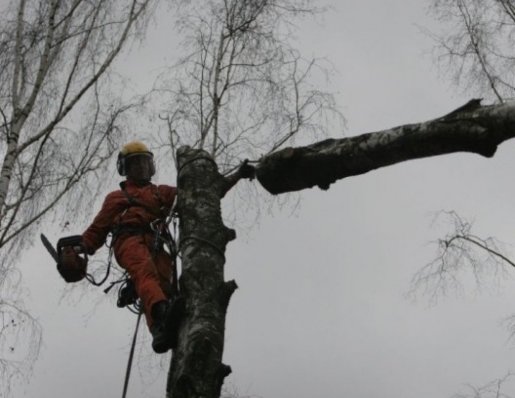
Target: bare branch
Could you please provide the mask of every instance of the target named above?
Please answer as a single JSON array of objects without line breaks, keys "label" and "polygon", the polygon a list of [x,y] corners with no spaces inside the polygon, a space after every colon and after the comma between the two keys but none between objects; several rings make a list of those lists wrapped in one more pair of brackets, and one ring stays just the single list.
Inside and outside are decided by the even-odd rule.
[{"label": "bare branch", "polygon": [[[120,134],[120,126],[126,114],[135,104],[124,105],[109,96],[114,80],[108,79],[110,66],[129,40],[139,29],[147,10],[156,0],[132,0],[128,2],[108,2],[101,0],[40,0],[30,1],[22,0],[16,3],[16,10],[2,10],[0,29],[0,136],[0,148],[0,315],[0,330],[6,330],[1,321],[11,305],[19,310],[12,317],[23,317],[23,302],[15,302],[17,284],[4,288],[6,283],[17,271],[13,265],[20,250],[28,245],[36,224],[60,205],[66,195],[75,195],[78,188],[92,182],[98,185],[102,170],[115,149],[115,140]],[[8,379],[19,371],[30,368],[34,355],[19,358],[19,363],[9,354],[9,346],[4,345],[3,333],[0,342],[0,395],[9,387]],[[27,321],[27,336],[37,343],[38,339],[29,336],[29,332],[38,329]]]},{"label": "bare branch", "polygon": [[513,50],[513,39],[515,31],[515,23],[513,2],[505,0],[487,0],[483,1],[465,0],[448,1],[444,0],[434,0],[433,10],[436,17],[441,20],[448,29],[440,34],[429,34],[437,43],[438,58],[442,67],[453,73],[456,84],[476,93],[492,95],[497,101],[502,102],[507,98],[513,97],[515,78],[513,71],[515,63],[515,54]]},{"label": "bare branch", "polygon": [[279,30],[293,18],[306,12],[305,2],[293,1],[244,1],[226,0],[219,3],[204,3],[199,7],[191,6],[189,14],[181,15],[180,25],[182,30],[191,34],[185,42],[185,47],[192,50],[174,68],[173,73],[176,78],[163,84],[160,94],[171,94],[172,98],[166,101],[174,106],[161,111],[161,115],[174,114],[172,126],[167,122],[167,132],[174,131],[180,135],[182,143],[197,148],[209,148],[209,152],[223,165],[225,172],[239,163],[242,158],[255,159],[264,152],[279,148],[299,135],[324,135],[323,123],[314,122],[318,118],[322,119],[324,113],[332,113],[337,119],[342,117],[334,108],[334,100],[330,94],[318,95],[320,91],[310,90],[309,78],[315,70],[316,60],[305,61],[281,37]]},{"label": "bare branch", "polygon": [[438,212],[437,218],[445,217],[446,222],[452,224],[452,230],[444,238],[437,240],[438,253],[435,259],[415,274],[412,281],[411,295],[415,295],[420,289],[434,301],[451,291],[460,291],[467,275],[471,277],[477,288],[481,288],[490,280],[497,284],[508,276],[507,267],[515,267],[515,263],[501,250],[501,243],[491,237],[484,239],[472,234],[472,224],[461,217],[454,211]]},{"label": "bare branch", "polygon": [[452,398],[513,398],[514,396],[507,393],[513,387],[513,383],[515,374],[511,372],[509,372],[502,377],[498,379],[493,380],[479,387],[469,384],[465,385],[470,392],[459,393],[455,394]]}]

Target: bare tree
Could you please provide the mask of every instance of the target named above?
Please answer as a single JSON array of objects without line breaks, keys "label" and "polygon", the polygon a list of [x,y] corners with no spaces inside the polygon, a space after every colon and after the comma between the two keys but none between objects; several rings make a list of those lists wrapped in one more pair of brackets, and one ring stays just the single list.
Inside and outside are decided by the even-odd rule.
[{"label": "bare tree", "polygon": [[[219,173],[216,162],[206,151],[185,146],[178,149],[178,207],[181,217],[180,240],[179,244],[182,260],[181,290],[186,302],[185,316],[179,331],[179,344],[174,352],[168,379],[168,397],[219,397],[223,380],[230,372],[230,367],[222,363],[225,316],[229,300],[236,287],[235,281],[224,282],[223,270],[226,244],[235,238],[235,232],[223,225],[220,203],[228,188],[240,177],[239,173],[225,177]],[[513,101],[498,105],[481,106],[476,99],[464,106],[432,121],[413,124],[347,138],[325,140],[308,146],[286,148],[262,157],[255,168],[257,178],[264,188],[274,195],[318,186],[327,190],[331,183],[349,176],[359,175],[379,168],[413,159],[465,151],[488,157],[493,156],[498,145],[515,136],[515,105]],[[475,240],[474,246],[482,243]],[[466,241],[473,239],[470,235]]]},{"label": "bare tree", "polygon": [[205,150],[215,159],[223,173],[231,170],[244,158],[255,159],[297,139],[318,138],[325,136],[327,125],[326,118],[335,117],[342,121],[341,114],[337,111],[333,95],[319,89],[313,81],[315,71],[324,76],[327,71],[321,67],[321,60],[308,60],[292,47],[290,36],[296,19],[318,12],[308,0],[249,0],[239,1],[231,0],[211,1],[195,2],[178,14],[178,27],[186,37],[183,46],[187,55],[160,79],[157,92],[170,96],[167,107],[159,114],[166,121],[167,129],[163,141],[171,146],[173,157],[177,148],[182,145]]},{"label": "bare tree", "polygon": [[494,98],[501,102],[506,98],[514,97],[515,83],[514,67],[515,63],[515,53],[513,49],[513,36],[515,32],[515,3],[511,0],[434,0],[431,8],[435,15],[445,26],[444,32],[438,34],[430,33],[438,43],[437,52],[437,59],[444,68],[450,71],[456,83],[466,89],[472,89],[478,94]]},{"label": "bare tree", "polygon": [[[452,75],[453,83],[467,91],[491,98],[497,102],[510,104],[515,91],[515,76],[513,72],[515,64],[515,54],[513,50],[513,39],[515,31],[515,3],[511,0],[432,0],[430,8],[443,27],[441,33],[427,32],[436,42],[435,49],[438,63]],[[506,266],[511,267],[515,266],[494,237],[483,239],[471,233],[472,224],[458,215],[455,211],[444,212],[450,220],[452,231],[437,242],[439,249],[436,259],[416,274],[413,281],[413,288],[422,287],[433,299],[450,291],[460,290],[463,273],[469,271],[472,275],[477,287],[483,283],[485,275],[498,276],[506,272]],[[465,108],[479,110],[476,100],[470,102]],[[489,145],[485,143],[484,148]]]},{"label": "bare tree", "polygon": [[[243,159],[257,159],[264,154],[272,152],[291,142],[312,140],[326,135],[327,119],[334,117],[341,125],[343,120],[335,105],[334,95],[321,91],[313,81],[313,75],[317,73],[324,79],[326,73],[319,60],[306,60],[292,47],[291,38],[295,19],[318,12],[311,1],[299,0],[212,0],[194,2],[177,11],[179,29],[186,37],[184,45],[187,55],[161,78],[155,91],[168,106],[159,113],[166,124],[166,133],[160,137],[162,144],[169,146],[178,167],[180,192],[178,202],[181,215],[181,234],[182,268],[181,289],[186,301],[187,314],[182,324],[179,347],[174,351],[168,379],[167,396],[219,396],[224,378],[231,369],[222,364],[224,319],[229,299],[236,286],[235,282],[223,282],[223,265],[225,245],[235,237],[234,232],[223,225],[219,209],[221,196],[242,176],[238,171],[234,172]],[[199,242],[208,242],[206,247],[197,247]],[[207,197],[214,203],[205,208]],[[209,362],[207,367],[194,365]],[[190,251],[197,254],[189,258]],[[222,178],[218,170],[227,176]],[[201,224],[202,231],[195,230]]]},{"label": "bare tree", "polygon": [[[174,353],[168,379],[168,396],[179,397],[204,396],[218,397],[224,377],[230,372],[230,368],[222,363],[224,322],[228,302],[236,286],[235,281],[223,282],[224,255],[226,244],[235,237],[234,232],[223,225],[220,209],[220,201],[234,176],[223,177],[209,152],[182,146],[178,151],[179,210],[181,214],[181,247],[183,271],[180,284],[186,301],[186,314],[179,333],[179,344]],[[443,116],[427,122],[413,124],[347,138],[329,139],[308,146],[285,148],[262,157],[256,165],[256,175],[262,186],[274,195],[318,186],[324,190],[337,180],[408,160],[462,151],[467,151],[490,157],[494,155],[498,145],[514,136],[515,105],[512,101],[500,105],[482,106],[478,100],[474,100]]]},{"label": "bare tree", "polygon": [[[128,40],[145,25],[143,17],[154,2],[150,0],[119,2],[72,0],[29,1],[21,0],[12,2],[2,13],[0,34],[0,250],[2,261],[0,266],[0,327],[2,334],[0,341],[1,386],[7,388],[9,379],[21,369],[20,363],[29,363],[34,357],[37,343],[25,357],[10,361],[12,351],[21,352],[21,344],[11,345],[23,319],[31,319],[29,314],[23,311],[22,303],[14,299],[16,284],[6,285],[16,273],[14,266],[22,249],[30,244],[32,234],[43,218],[62,201],[65,195],[79,188],[98,183],[99,172],[116,147],[115,141],[125,113],[133,105],[122,105],[120,96],[112,96],[107,78],[109,68]],[[8,336],[9,330],[15,330],[12,335]],[[31,328],[37,334],[38,328]]]},{"label": "bare tree", "polygon": [[[333,99],[309,84],[308,75],[316,66],[311,60],[306,61],[288,45],[288,36],[293,26],[288,21],[292,16],[312,13],[308,1],[282,0],[212,0],[192,3],[185,14],[181,14],[191,51],[174,70],[174,82],[157,90],[171,95],[173,105],[159,112],[167,127],[166,143],[170,145],[177,163],[179,192],[178,207],[181,218],[179,247],[182,259],[181,293],[185,300],[185,314],[179,330],[178,346],[174,351],[168,378],[167,397],[220,397],[224,379],[230,372],[230,367],[222,363],[226,310],[237,283],[224,280],[225,247],[237,235],[223,224],[220,202],[229,189],[243,177],[253,175],[248,169],[235,168],[243,158],[255,159],[255,170],[258,182],[273,195],[301,190],[317,186],[326,190],[337,180],[408,160],[462,151],[474,152],[487,157],[494,155],[498,145],[515,136],[515,104],[510,102],[494,106],[482,106],[478,100],[434,120],[348,138],[327,139],[310,145],[290,148],[294,140],[305,141],[301,134],[307,132],[323,135],[323,117],[335,110]],[[0,208],[6,213],[10,203],[24,203],[10,194],[16,161],[11,159],[0,185],[7,188]],[[11,73],[15,78],[14,93],[25,93],[17,87],[28,77],[15,63]],[[25,146],[21,128],[15,136],[13,132],[5,133],[5,140],[16,148]],[[68,115],[55,119],[55,113],[48,111],[40,115],[53,115],[39,128],[29,130],[43,132],[56,119],[52,129]],[[31,120],[8,106],[3,113],[17,115],[22,126]],[[47,93],[59,92],[60,84],[49,84]],[[60,114],[66,107],[47,100]],[[18,153],[7,145],[6,160]],[[38,87],[37,80],[26,86],[27,93]],[[39,52],[49,57],[51,51],[42,46]],[[89,82],[101,69],[94,69],[95,73],[82,81]],[[109,28],[127,25],[104,24]],[[55,2],[42,10],[52,10]],[[93,61],[93,67],[104,64]],[[12,121],[5,127],[18,125]],[[57,140],[58,134],[47,139]],[[65,83],[64,90],[71,93]],[[114,37],[105,33],[104,38]]]},{"label": "bare tree", "polygon": [[435,243],[437,247],[437,257],[425,266],[413,276],[410,294],[415,295],[421,291],[435,301],[440,297],[452,293],[462,291],[463,285],[467,279],[472,281],[478,290],[488,286],[498,286],[502,280],[508,277],[510,267],[515,267],[515,263],[507,256],[505,246],[494,237],[481,238],[472,231],[473,223],[466,220],[454,211],[441,211],[435,218],[435,223],[442,221],[446,228],[450,226],[451,230],[445,237],[438,239]]},{"label": "bare tree", "polygon": [[231,372],[230,367],[222,363],[225,316],[230,298],[237,286],[234,281],[224,281],[225,246],[235,237],[235,232],[223,224],[220,203],[222,197],[245,173],[234,169],[243,158],[260,159],[254,163],[256,176],[261,185],[273,195],[301,190],[317,186],[326,190],[337,180],[408,160],[462,151],[472,152],[488,157],[493,156],[499,144],[514,137],[515,104],[511,102],[495,106],[482,106],[480,100],[473,100],[448,114],[431,121],[413,124],[347,138],[327,139],[307,146],[289,147],[295,139],[305,142],[305,132],[325,133],[323,127],[324,112],[335,109],[332,97],[308,86],[308,77],[315,64],[310,61],[303,63],[302,57],[288,47],[287,36],[282,36],[292,25],[284,25],[284,18],[309,12],[305,3],[290,1],[202,1],[202,10],[194,7],[182,16],[182,28],[188,35],[189,55],[172,71],[174,78],[168,85],[158,87],[159,92],[171,95],[172,106],[159,113],[167,125],[167,135],[163,143],[169,142],[177,164],[179,194],[178,204],[181,220],[179,245],[182,258],[181,292],[186,302],[185,316],[180,328],[178,346],[174,351],[168,377],[167,397],[218,397],[225,377]]}]

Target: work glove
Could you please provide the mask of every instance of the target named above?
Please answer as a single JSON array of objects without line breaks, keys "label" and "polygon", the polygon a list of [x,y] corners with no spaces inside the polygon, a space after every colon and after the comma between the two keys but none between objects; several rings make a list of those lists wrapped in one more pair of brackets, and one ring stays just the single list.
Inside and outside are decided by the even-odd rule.
[{"label": "work glove", "polygon": [[[57,265],[58,271],[65,281],[69,283],[77,282],[85,278],[87,270],[87,265],[88,261],[87,257],[84,253],[83,247],[77,236],[75,237],[62,238],[58,243],[59,261]],[[73,240],[69,238],[75,238]]]}]

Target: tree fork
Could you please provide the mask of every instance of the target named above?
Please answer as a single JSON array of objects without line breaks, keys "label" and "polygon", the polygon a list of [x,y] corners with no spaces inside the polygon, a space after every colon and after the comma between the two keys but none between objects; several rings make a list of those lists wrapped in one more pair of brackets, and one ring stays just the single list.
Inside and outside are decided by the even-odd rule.
[{"label": "tree fork", "polygon": [[498,145],[508,139],[515,137],[515,100],[496,105],[481,106],[479,99],[473,99],[463,106],[444,116],[427,122],[405,125],[382,131],[369,133],[346,138],[328,139],[308,146],[286,148],[263,157],[256,168],[256,176],[263,187],[272,194],[277,194],[305,189],[317,186],[325,190],[335,181],[350,176],[362,174],[372,170],[408,160],[458,152],[470,152],[491,158],[495,153]]},{"label": "tree fork", "polygon": [[224,378],[231,372],[230,367],[222,363],[226,311],[231,296],[237,287],[234,281],[224,282],[225,249],[228,242],[235,238],[235,232],[223,225],[221,214],[220,202],[224,192],[225,181],[212,157],[205,151],[184,146],[177,150],[178,171],[178,199],[177,206],[180,216],[180,235],[179,250],[182,257],[182,274],[180,280],[181,294],[185,301],[185,313],[179,331],[177,347],[174,351],[169,369],[166,398],[219,397]]}]

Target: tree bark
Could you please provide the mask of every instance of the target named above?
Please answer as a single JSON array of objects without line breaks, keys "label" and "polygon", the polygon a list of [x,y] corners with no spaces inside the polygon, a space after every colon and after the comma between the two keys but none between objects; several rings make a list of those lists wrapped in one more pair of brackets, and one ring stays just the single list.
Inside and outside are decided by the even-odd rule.
[{"label": "tree bark", "polygon": [[220,200],[224,193],[225,181],[223,176],[218,173],[217,165],[206,151],[183,147],[177,151],[178,171],[178,211],[180,215],[180,235],[179,250],[182,262],[182,274],[180,278],[180,291],[185,303],[185,314],[180,326],[177,347],[174,351],[168,375],[167,398],[219,397],[224,378],[232,371],[229,366],[222,364],[226,310],[231,296],[237,286],[234,281],[224,282],[225,247],[229,240],[235,239],[235,232],[224,226],[221,216]]},{"label": "tree bark", "polygon": [[347,138],[329,139],[307,146],[294,148],[290,147],[270,154],[261,159],[256,169],[256,176],[263,187],[272,194],[277,194],[305,189],[317,186],[325,190],[335,181],[350,176],[359,175],[378,168],[409,160],[456,152],[472,152],[487,157],[492,157],[500,143],[515,136],[515,100],[498,105],[480,106],[480,100],[475,99],[447,115],[431,121],[401,126],[386,130]]}]

